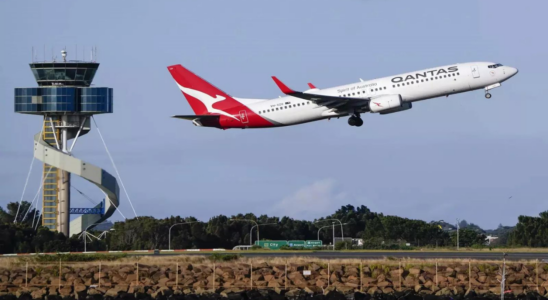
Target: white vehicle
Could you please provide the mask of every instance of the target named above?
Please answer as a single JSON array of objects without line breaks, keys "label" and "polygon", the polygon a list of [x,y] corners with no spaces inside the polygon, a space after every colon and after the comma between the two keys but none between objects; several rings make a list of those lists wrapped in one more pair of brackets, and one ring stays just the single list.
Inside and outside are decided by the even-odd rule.
[{"label": "white vehicle", "polygon": [[501,86],[502,83],[518,73],[516,68],[488,62],[473,62],[445,66],[412,72],[330,88],[320,89],[309,83],[310,89],[303,92],[298,92],[291,89],[275,77],[272,78],[286,96],[272,99],[248,99],[230,96],[180,65],[169,66],[168,69],[196,115],[178,115],[173,117],[192,121],[196,126],[226,129],[233,128],[264,128],[294,125],[319,120],[349,116],[348,125],[359,127],[363,125],[362,113],[371,113],[388,114],[411,109],[413,102],[481,89],[485,90],[485,98],[491,98],[490,90]]}]

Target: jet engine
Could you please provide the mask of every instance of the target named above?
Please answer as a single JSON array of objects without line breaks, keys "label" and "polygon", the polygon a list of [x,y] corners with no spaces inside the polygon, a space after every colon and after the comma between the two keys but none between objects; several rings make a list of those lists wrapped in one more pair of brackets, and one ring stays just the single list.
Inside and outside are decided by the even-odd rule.
[{"label": "jet engine", "polygon": [[403,102],[400,95],[387,95],[381,96],[371,99],[369,106],[372,113],[378,113],[382,115],[402,111],[407,110],[412,108],[412,104],[409,102]]}]

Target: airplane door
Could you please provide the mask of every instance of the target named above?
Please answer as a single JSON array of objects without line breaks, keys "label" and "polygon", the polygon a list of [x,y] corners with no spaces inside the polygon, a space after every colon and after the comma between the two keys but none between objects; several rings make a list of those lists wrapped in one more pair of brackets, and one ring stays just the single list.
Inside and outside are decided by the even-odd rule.
[{"label": "airplane door", "polygon": [[471,66],[471,70],[472,72],[473,78],[479,78],[480,76],[479,70],[478,70],[477,66]]},{"label": "airplane door", "polygon": [[247,115],[246,110],[243,110],[239,112],[240,120],[244,124],[249,122]]}]

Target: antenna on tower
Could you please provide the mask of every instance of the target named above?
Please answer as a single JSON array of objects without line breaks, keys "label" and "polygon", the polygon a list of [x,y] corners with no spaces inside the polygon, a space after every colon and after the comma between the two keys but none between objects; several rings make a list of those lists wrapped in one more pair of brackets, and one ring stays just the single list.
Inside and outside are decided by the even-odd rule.
[{"label": "antenna on tower", "polygon": [[78,48],[76,47],[78,47],[76,43],[75,59],[76,61],[77,59]]},{"label": "antenna on tower", "polygon": [[67,51],[66,50],[62,50],[61,53],[63,58],[63,62],[66,62]]},{"label": "antenna on tower", "polygon": [[31,62],[34,62],[34,47],[32,47],[32,53]]}]

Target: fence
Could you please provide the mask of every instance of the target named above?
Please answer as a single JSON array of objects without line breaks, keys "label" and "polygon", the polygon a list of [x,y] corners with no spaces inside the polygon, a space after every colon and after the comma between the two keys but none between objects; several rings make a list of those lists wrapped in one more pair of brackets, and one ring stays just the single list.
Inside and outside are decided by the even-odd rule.
[{"label": "fence", "polygon": [[[184,289],[253,289],[276,288],[284,289],[307,288],[319,292],[331,287],[341,290],[357,290],[371,292],[378,291],[387,293],[409,289],[437,291],[444,288],[468,290],[500,292],[500,281],[502,277],[502,264],[477,262],[447,262],[434,260],[419,263],[406,261],[381,261],[374,263],[367,261],[344,264],[325,261],[301,263],[241,263],[237,262],[211,263],[185,263],[157,264],[125,263],[68,263],[60,261],[54,264],[32,264],[28,263],[8,268],[0,268],[0,291],[15,288],[60,288],[73,287],[119,288],[128,289],[138,287],[164,287]],[[505,290],[515,290],[545,292],[548,285],[548,263],[536,261],[529,263],[506,262],[506,277]]]}]

